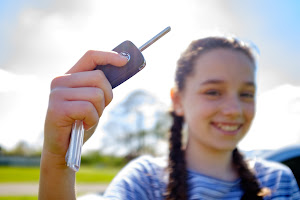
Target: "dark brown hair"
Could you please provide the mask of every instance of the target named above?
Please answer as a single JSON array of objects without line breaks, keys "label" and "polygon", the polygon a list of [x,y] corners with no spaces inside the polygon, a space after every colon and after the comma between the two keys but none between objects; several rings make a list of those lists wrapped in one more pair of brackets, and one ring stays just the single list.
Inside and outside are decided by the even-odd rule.
[{"label": "dark brown hair", "polygon": [[[188,199],[188,189],[186,165],[184,151],[182,148],[182,127],[184,122],[184,118],[175,114],[175,112],[170,112],[173,119],[173,124],[170,129],[169,148],[169,159],[168,163],[169,179],[166,191],[166,200],[184,200]],[[255,59],[249,47],[242,42],[234,38],[216,37],[211,37],[202,39],[192,42],[187,49],[181,56],[177,63],[177,68],[175,78],[175,85],[180,92],[185,89],[185,81],[188,76],[191,75],[194,69],[194,64],[195,60],[204,53],[217,48],[223,48],[238,51],[244,53],[255,65]],[[254,200],[262,199],[264,195],[254,174],[248,167],[241,153],[236,149],[232,152],[233,159],[233,163],[241,179],[241,186],[244,191],[242,198],[242,200]]]}]

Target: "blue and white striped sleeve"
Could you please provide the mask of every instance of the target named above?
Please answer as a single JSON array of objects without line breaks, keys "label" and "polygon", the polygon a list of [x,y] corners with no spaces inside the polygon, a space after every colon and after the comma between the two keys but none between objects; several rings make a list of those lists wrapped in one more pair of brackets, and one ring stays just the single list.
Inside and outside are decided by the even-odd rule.
[{"label": "blue and white striped sleeve", "polygon": [[155,196],[155,191],[159,187],[155,180],[155,170],[153,170],[153,167],[145,155],[143,157],[136,159],[132,161],[126,166],[121,171],[114,179],[106,190],[104,194],[105,199],[116,200],[120,200],[149,199],[157,199]]},{"label": "blue and white striped sleeve", "polygon": [[258,169],[259,174],[258,177],[262,185],[263,186],[269,188],[271,191],[271,196],[267,196],[267,197],[263,199],[267,200],[271,199],[274,200],[300,200],[300,196],[299,187],[298,188],[297,182],[290,168],[280,163],[271,162],[267,161],[262,161],[263,165],[261,165]]},{"label": "blue and white striped sleeve", "polygon": [[291,193],[290,191],[291,195],[291,199],[296,200],[300,200],[300,194],[299,187],[297,183],[297,181],[296,181],[294,176],[292,176],[291,184],[290,189],[291,187]]},{"label": "blue and white striped sleeve", "polygon": [[283,173],[283,178],[281,179],[285,179],[286,187],[285,187],[282,189],[286,192],[287,198],[288,196],[290,200],[300,200],[300,193],[298,185],[296,180],[291,170],[290,171],[289,167],[285,173]]}]

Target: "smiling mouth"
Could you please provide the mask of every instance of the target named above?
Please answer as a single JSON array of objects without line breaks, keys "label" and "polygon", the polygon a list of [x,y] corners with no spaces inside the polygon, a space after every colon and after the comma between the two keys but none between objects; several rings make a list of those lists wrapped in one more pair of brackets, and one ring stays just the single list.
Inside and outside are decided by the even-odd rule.
[{"label": "smiling mouth", "polygon": [[242,124],[229,124],[225,123],[227,124],[221,123],[213,123],[214,126],[220,130],[225,131],[223,132],[234,133],[237,131],[241,128]]}]

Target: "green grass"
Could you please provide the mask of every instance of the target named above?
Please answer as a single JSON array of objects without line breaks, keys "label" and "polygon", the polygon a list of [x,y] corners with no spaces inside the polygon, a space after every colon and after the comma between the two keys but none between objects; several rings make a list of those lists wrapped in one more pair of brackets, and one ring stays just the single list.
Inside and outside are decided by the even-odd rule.
[{"label": "green grass", "polygon": [[0,183],[13,182],[38,182],[39,178],[39,168],[37,167],[11,167],[1,166],[0,169]]},{"label": "green grass", "polygon": [[121,168],[99,168],[85,167],[81,167],[79,171],[77,172],[76,177],[76,182],[79,183],[107,183],[111,182],[115,175],[119,172]]},{"label": "green grass", "polygon": [[[25,182],[36,182],[36,184],[39,180],[39,167],[11,167],[1,166],[0,169],[0,183]],[[109,183],[118,172],[121,168],[102,168],[90,167],[82,166],[79,171],[76,175],[76,182],[79,183]]]},{"label": "green grass", "polygon": [[36,196],[0,196],[0,200],[36,200],[39,198]]}]

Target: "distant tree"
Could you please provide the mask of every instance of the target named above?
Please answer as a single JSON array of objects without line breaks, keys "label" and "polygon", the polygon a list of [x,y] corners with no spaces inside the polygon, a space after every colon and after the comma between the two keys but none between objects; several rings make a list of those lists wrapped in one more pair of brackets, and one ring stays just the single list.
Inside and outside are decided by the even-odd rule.
[{"label": "distant tree", "polygon": [[86,152],[82,155],[81,160],[81,165],[92,165],[100,167],[106,166],[111,167],[123,167],[126,163],[126,159],[122,157],[119,157],[110,155],[106,155],[102,154],[102,152],[98,150],[94,150],[92,151]]},{"label": "distant tree", "polygon": [[25,141],[19,141],[21,142],[17,143],[15,147],[11,150],[6,152],[7,155],[11,155],[24,156],[30,156],[34,154],[35,152],[35,150],[30,147]]},{"label": "distant tree", "polygon": [[118,154],[126,155],[130,159],[143,154],[149,154],[156,155],[163,151],[162,147],[165,142],[170,120],[167,111],[167,106],[158,101],[156,97],[142,90],[138,90],[133,92],[122,102],[113,109],[109,114],[109,119],[104,128],[105,132],[103,139],[103,148],[108,151]]}]

